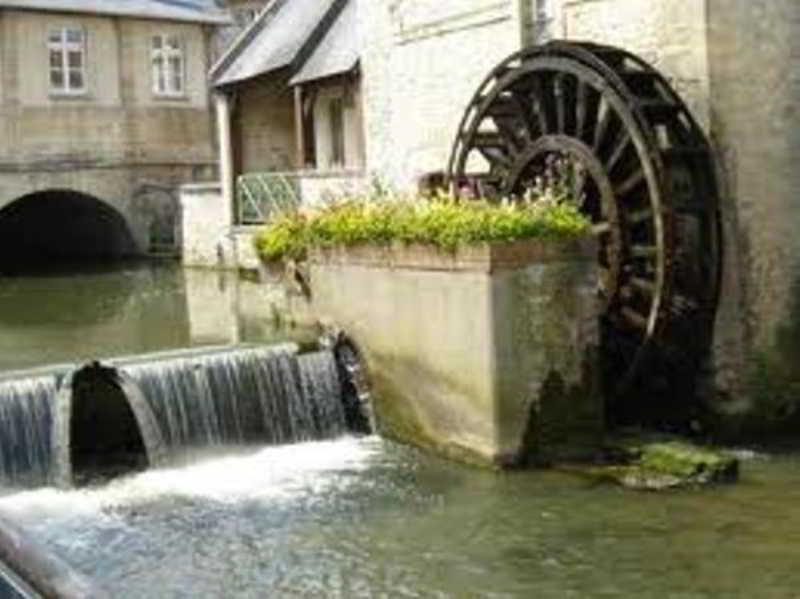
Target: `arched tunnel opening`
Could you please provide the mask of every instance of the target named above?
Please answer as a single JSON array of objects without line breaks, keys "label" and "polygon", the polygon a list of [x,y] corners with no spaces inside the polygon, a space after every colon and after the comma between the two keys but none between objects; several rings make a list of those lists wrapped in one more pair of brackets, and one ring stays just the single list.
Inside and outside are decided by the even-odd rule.
[{"label": "arched tunnel opening", "polygon": [[67,190],[51,190],[29,194],[14,201],[0,211],[0,274],[12,274],[44,269],[57,269],[62,267],[115,261],[135,254],[136,245],[128,226],[121,214],[106,203],[89,195]]},{"label": "arched tunnel opening", "polygon": [[134,413],[113,369],[97,365],[87,367],[76,374],[72,383],[72,397],[70,427],[70,460],[72,464],[73,482],[79,485],[84,485],[97,480],[103,480],[134,471],[143,470],[148,466],[147,451]]}]

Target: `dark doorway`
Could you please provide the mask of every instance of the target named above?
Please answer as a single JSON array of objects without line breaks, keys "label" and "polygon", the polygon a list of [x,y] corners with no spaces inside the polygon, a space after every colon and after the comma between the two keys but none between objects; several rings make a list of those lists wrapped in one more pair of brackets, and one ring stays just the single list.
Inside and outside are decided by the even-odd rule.
[{"label": "dark doorway", "polygon": [[70,191],[54,190],[30,194],[15,201],[0,211],[0,274],[11,274],[33,270],[86,263],[107,262],[134,255],[136,247],[129,229],[122,215],[106,203],[87,195]]}]

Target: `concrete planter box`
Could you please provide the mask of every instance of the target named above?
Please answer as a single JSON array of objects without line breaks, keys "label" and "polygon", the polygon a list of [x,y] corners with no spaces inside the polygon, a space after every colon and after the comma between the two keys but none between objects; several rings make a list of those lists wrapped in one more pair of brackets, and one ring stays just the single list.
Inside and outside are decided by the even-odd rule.
[{"label": "concrete planter box", "polygon": [[499,466],[584,458],[595,450],[603,430],[603,409],[596,378],[595,358],[598,341],[596,282],[596,248],[591,240],[560,242],[531,241],[502,244],[480,244],[449,252],[426,246],[367,246],[314,251],[309,260],[313,310],[318,317],[342,327],[360,347],[369,373],[377,419],[383,434],[466,461]]}]

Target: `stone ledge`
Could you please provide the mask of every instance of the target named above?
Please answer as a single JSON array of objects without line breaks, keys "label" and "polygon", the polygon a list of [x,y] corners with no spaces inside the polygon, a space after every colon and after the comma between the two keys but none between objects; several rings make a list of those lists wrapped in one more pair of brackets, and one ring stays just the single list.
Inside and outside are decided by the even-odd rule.
[{"label": "stone ledge", "polygon": [[197,193],[204,193],[217,192],[221,193],[221,183],[217,182],[199,182],[197,183],[188,183],[180,185],[179,189],[182,191]]},{"label": "stone ledge", "polygon": [[463,246],[451,251],[424,244],[410,244],[395,242],[389,245],[368,244],[346,247],[320,248],[312,250],[309,261],[313,264],[326,265],[344,265],[402,270],[445,271],[460,271],[490,273],[518,268],[528,264],[554,262],[581,259],[595,259],[596,243],[593,237],[569,240],[527,240],[499,243],[481,243]]}]

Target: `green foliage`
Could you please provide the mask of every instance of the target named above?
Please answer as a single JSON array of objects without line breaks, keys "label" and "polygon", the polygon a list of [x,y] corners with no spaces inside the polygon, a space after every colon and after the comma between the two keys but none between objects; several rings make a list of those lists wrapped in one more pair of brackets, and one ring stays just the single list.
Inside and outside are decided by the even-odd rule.
[{"label": "green foliage", "polygon": [[362,244],[388,244],[396,241],[434,245],[442,249],[453,250],[459,246],[485,242],[506,242],[525,239],[566,239],[580,237],[588,232],[589,222],[572,204],[547,198],[535,200],[530,198],[516,202],[491,203],[484,200],[459,200],[446,195],[433,198],[402,197],[383,195],[377,198],[360,198],[338,201],[313,210],[279,215],[264,228],[256,238],[256,247],[261,257],[267,261],[304,258],[310,247],[350,246]]}]

